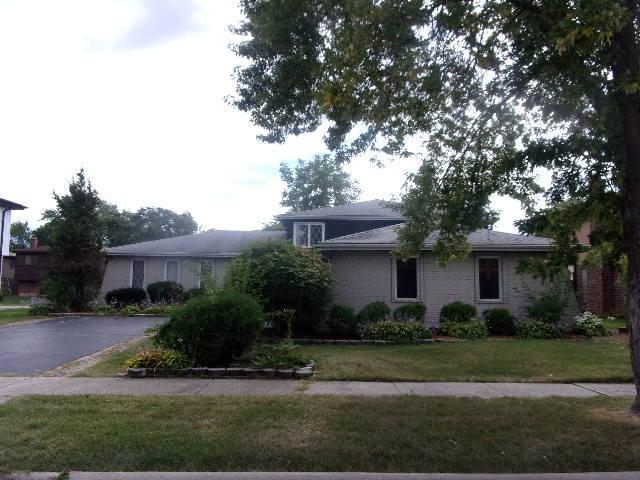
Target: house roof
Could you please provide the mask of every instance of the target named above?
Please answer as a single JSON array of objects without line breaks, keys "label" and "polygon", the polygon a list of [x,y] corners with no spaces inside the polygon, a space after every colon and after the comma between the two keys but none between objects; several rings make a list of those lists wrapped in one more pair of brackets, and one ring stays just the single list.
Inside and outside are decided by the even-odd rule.
[{"label": "house roof", "polygon": [[[551,240],[547,238],[514,234],[485,229],[480,229],[469,233],[467,240],[473,250],[480,251],[495,250],[508,251],[513,250],[536,251],[547,251],[551,245]],[[323,242],[315,246],[321,250],[391,249],[398,245],[398,230],[402,224],[397,224],[335,238]],[[439,232],[435,231],[424,240],[422,249],[429,250],[433,248],[439,236]]]},{"label": "house roof", "polygon": [[306,219],[315,220],[325,219],[348,220],[374,220],[378,219],[403,221],[404,217],[392,208],[393,203],[378,199],[351,203],[333,207],[327,207],[295,212],[289,212],[276,217],[281,220],[302,220]]},{"label": "house roof", "polygon": [[169,256],[198,257],[231,257],[236,256],[249,244],[258,241],[283,240],[287,237],[284,231],[246,231],[213,230],[205,232],[189,235],[108,248],[106,250],[107,255],[118,256]]},{"label": "house roof", "polygon": [[11,210],[23,210],[27,208],[27,207],[17,203],[1,198],[0,199],[0,208],[3,208]]}]

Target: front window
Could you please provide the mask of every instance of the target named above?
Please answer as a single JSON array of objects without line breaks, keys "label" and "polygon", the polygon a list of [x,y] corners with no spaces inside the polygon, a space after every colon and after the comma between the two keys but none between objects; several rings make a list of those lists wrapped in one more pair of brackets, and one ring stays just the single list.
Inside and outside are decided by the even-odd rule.
[{"label": "front window", "polygon": [[198,287],[203,287],[203,278],[206,283],[206,280],[213,281],[214,277],[214,271],[213,262],[210,260],[200,261],[200,272],[198,280]]},{"label": "front window", "polygon": [[500,259],[495,257],[480,257],[478,260],[478,272],[479,294],[480,300],[501,300],[501,276]]},{"label": "front window", "polygon": [[405,261],[396,258],[396,299],[417,299],[418,288],[417,287],[417,262],[415,258],[412,258]]},{"label": "front window", "polygon": [[172,282],[178,282],[178,260],[167,260],[166,265],[166,273],[165,280]]},{"label": "front window", "polygon": [[144,260],[133,260],[132,265],[131,286],[134,288],[144,288]]},{"label": "front window", "polygon": [[294,233],[293,237],[295,245],[299,246],[310,247],[324,241],[324,223],[294,223]]}]

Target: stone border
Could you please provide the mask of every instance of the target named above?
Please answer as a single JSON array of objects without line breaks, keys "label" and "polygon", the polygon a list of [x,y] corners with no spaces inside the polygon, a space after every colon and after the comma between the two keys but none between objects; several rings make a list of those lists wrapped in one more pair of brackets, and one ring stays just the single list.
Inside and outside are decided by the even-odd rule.
[{"label": "stone border", "polygon": [[243,368],[239,367],[219,368],[212,368],[202,367],[194,368],[172,369],[146,368],[127,368],[127,376],[133,378],[158,377],[177,377],[222,378],[285,378],[306,379],[311,378],[315,369],[315,362],[312,361],[304,367],[295,369],[295,368],[276,369],[274,368]]},{"label": "stone border", "polygon": [[[436,343],[442,341],[438,339],[429,339],[410,341],[393,341],[377,340],[355,339],[327,339],[305,338],[295,338],[291,340],[297,344],[310,344],[314,345],[325,344],[348,345],[416,345]],[[264,338],[268,342],[278,342],[282,340],[281,338]]]}]

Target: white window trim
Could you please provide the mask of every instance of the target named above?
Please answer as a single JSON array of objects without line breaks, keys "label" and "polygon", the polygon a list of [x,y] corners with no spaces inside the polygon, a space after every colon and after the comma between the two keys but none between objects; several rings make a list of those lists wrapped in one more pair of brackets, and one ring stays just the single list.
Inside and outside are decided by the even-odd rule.
[{"label": "white window trim", "polygon": [[322,242],[326,241],[325,240],[325,222],[294,222],[293,227],[293,244],[297,246],[302,246],[300,247],[309,248],[313,245],[298,245],[297,240],[297,229],[298,225],[303,225],[307,226],[308,233],[307,236],[308,241],[312,240],[311,239],[310,232],[310,226],[315,225],[320,225],[322,228]]},{"label": "white window trim", "polygon": [[198,273],[197,284],[197,288],[201,288],[202,270],[202,265],[205,261],[211,263],[211,272],[214,280],[215,282],[215,263],[213,259],[209,259],[211,260],[200,260],[198,263]]},{"label": "white window trim", "polygon": [[147,279],[147,261],[143,258],[132,258],[130,262],[129,282],[129,286],[133,289],[133,267],[134,261],[142,261],[143,263],[143,284],[142,288],[144,289],[145,287],[145,283]]},{"label": "white window trim", "polygon": [[182,263],[180,260],[176,259],[168,258],[170,259],[165,259],[164,272],[164,281],[168,281],[167,275],[168,273],[168,263],[171,262],[176,262],[177,266],[177,274],[176,283],[181,283],[181,269],[182,271],[181,264]]},{"label": "white window trim", "polygon": [[392,296],[393,302],[402,303],[413,303],[420,302],[421,296],[421,285],[420,262],[418,257],[416,257],[416,276],[417,294],[416,298],[402,298],[397,296],[397,264],[398,258],[391,258],[392,266]]},{"label": "white window trim", "polygon": [[[502,257],[498,256],[485,255],[481,255],[476,257],[475,262],[475,268],[476,272],[475,277],[475,282],[477,294],[477,303],[504,303],[504,288],[503,284],[504,280],[503,269],[503,261]],[[480,286],[479,263],[480,259],[493,259],[498,260],[498,268],[499,280],[498,284],[499,288],[499,299],[482,299],[480,296]]]}]

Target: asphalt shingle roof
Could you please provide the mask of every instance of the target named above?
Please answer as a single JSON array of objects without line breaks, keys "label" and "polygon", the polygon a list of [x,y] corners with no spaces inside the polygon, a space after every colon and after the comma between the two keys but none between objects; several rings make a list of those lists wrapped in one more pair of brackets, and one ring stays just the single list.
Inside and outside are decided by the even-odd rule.
[{"label": "asphalt shingle roof", "polygon": [[285,240],[286,236],[285,231],[246,231],[212,230],[206,232],[183,236],[114,247],[105,249],[108,255],[145,256],[185,256],[208,257],[230,257],[238,255],[246,246],[253,242],[274,240]]},{"label": "asphalt shingle roof", "polygon": [[289,212],[278,216],[280,220],[293,219],[367,219],[404,220],[401,214],[392,208],[390,202],[378,199],[351,203],[334,207],[328,207],[296,212]]},{"label": "asphalt shingle roof", "polygon": [[[547,238],[514,234],[485,229],[480,229],[469,233],[467,240],[473,250],[548,250],[551,244],[551,240]],[[398,242],[398,229],[403,224],[398,224],[357,233],[327,240],[316,247],[325,250],[340,249],[344,248],[348,249],[387,248],[393,248]],[[437,230],[427,237],[423,244],[423,249],[429,250],[434,246],[439,234]]]},{"label": "asphalt shingle roof", "polygon": [[6,208],[12,210],[23,210],[27,208],[26,206],[17,203],[1,198],[0,199],[0,207],[2,208]]}]

